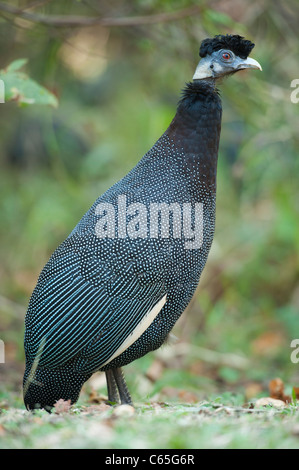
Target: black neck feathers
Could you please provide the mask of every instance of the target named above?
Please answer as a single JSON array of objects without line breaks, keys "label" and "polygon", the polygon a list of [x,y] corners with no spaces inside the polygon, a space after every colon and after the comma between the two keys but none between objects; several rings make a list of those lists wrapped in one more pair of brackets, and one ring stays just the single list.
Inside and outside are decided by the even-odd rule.
[{"label": "black neck feathers", "polygon": [[193,80],[192,82],[186,83],[185,87],[182,91],[182,97],[181,101],[185,99],[187,99],[191,97],[203,97],[216,94],[218,95],[219,93],[217,88],[215,88],[215,84],[214,80],[210,80],[206,79],[208,80]]},{"label": "black neck feathers", "polygon": [[179,102],[176,114],[166,133],[177,149],[184,154],[184,170],[189,176],[192,172],[192,179],[196,187],[198,183],[202,184],[215,185],[218,150],[221,127],[221,118],[222,112],[221,101],[217,90],[212,81],[196,80],[187,84],[182,93],[182,97]]},{"label": "black neck feathers", "polygon": [[203,113],[208,113],[216,108],[221,110],[221,102],[218,89],[215,86],[214,80],[194,80],[194,81],[187,83],[185,87],[182,91],[182,95],[181,99],[178,104],[177,112],[184,111],[190,112],[194,113],[195,118],[198,113],[202,114]]},{"label": "black neck feathers", "polygon": [[193,82],[187,83],[182,92],[182,96],[178,104],[177,111],[175,116],[168,130],[178,137],[180,136],[194,146],[202,139],[203,130],[210,128],[211,136],[220,127],[222,110],[221,102],[218,91],[215,87],[213,81],[203,80],[194,80]]}]

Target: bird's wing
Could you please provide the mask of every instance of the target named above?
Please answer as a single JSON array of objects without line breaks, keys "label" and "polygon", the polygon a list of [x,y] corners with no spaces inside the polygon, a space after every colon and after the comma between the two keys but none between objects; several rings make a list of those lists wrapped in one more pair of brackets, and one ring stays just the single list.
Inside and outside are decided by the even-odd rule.
[{"label": "bird's wing", "polygon": [[31,299],[26,317],[26,356],[32,360],[37,360],[39,367],[58,367],[75,358],[81,362],[85,372],[90,369],[95,370],[109,362],[130,346],[145,330],[161,310],[166,300],[166,293],[163,281],[151,271],[151,277],[146,279],[138,274],[132,261],[126,263],[126,258],[122,259],[121,269],[118,261],[116,270],[112,261],[99,260],[94,254],[85,252],[83,258],[72,252],[60,254],[58,249],[58,254],[54,254],[44,269]]}]

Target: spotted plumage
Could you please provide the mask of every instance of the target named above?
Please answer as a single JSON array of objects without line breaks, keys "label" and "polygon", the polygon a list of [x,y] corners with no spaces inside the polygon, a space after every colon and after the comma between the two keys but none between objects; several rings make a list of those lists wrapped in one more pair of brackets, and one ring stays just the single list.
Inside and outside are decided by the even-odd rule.
[{"label": "spotted plumage", "polygon": [[175,116],[168,129],[132,170],[126,176],[98,198],[64,242],[55,251],[41,273],[36,287],[31,297],[25,321],[25,338],[26,368],[24,378],[24,400],[28,408],[40,407],[51,408],[58,399],[76,401],[84,382],[96,371],[106,371],[109,400],[118,401],[118,392],[122,402],[131,402],[120,367],[160,347],[190,301],[197,286],[211,246],[215,225],[216,171],[221,122],[221,101],[213,80],[195,80],[186,86]]}]

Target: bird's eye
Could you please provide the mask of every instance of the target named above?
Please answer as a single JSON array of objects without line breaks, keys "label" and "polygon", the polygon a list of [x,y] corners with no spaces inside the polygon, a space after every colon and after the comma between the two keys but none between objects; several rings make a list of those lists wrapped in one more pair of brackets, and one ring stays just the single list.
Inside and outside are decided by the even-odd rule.
[{"label": "bird's eye", "polygon": [[222,58],[225,60],[227,60],[231,58],[231,56],[228,52],[224,52],[222,55]]}]

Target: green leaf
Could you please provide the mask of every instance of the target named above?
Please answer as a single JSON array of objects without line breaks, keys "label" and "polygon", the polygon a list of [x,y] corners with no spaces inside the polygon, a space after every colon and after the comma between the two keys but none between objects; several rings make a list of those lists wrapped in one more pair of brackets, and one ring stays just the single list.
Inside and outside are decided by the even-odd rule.
[{"label": "green leaf", "polygon": [[298,404],[297,403],[297,398],[295,389],[293,386],[292,391],[292,400],[294,405]]},{"label": "green leaf", "polygon": [[45,105],[49,105],[54,107],[58,107],[58,101],[54,94],[49,91],[30,78],[25,73],[18,71],[27,61],[27,59],[18,59],[10,64],[6,69],[0,71],[0,78],[4,84],[4,89],[5,101],[15,101],[20,105],[30,105],[34,104]]},{"label": "green leaf", "polygon": [[6,67],[6,72],[11,72],[19,70],[22,67],[28,62],[28,59],[24,59],[24,58],[22,59],[18,59],[14,61]]}]

